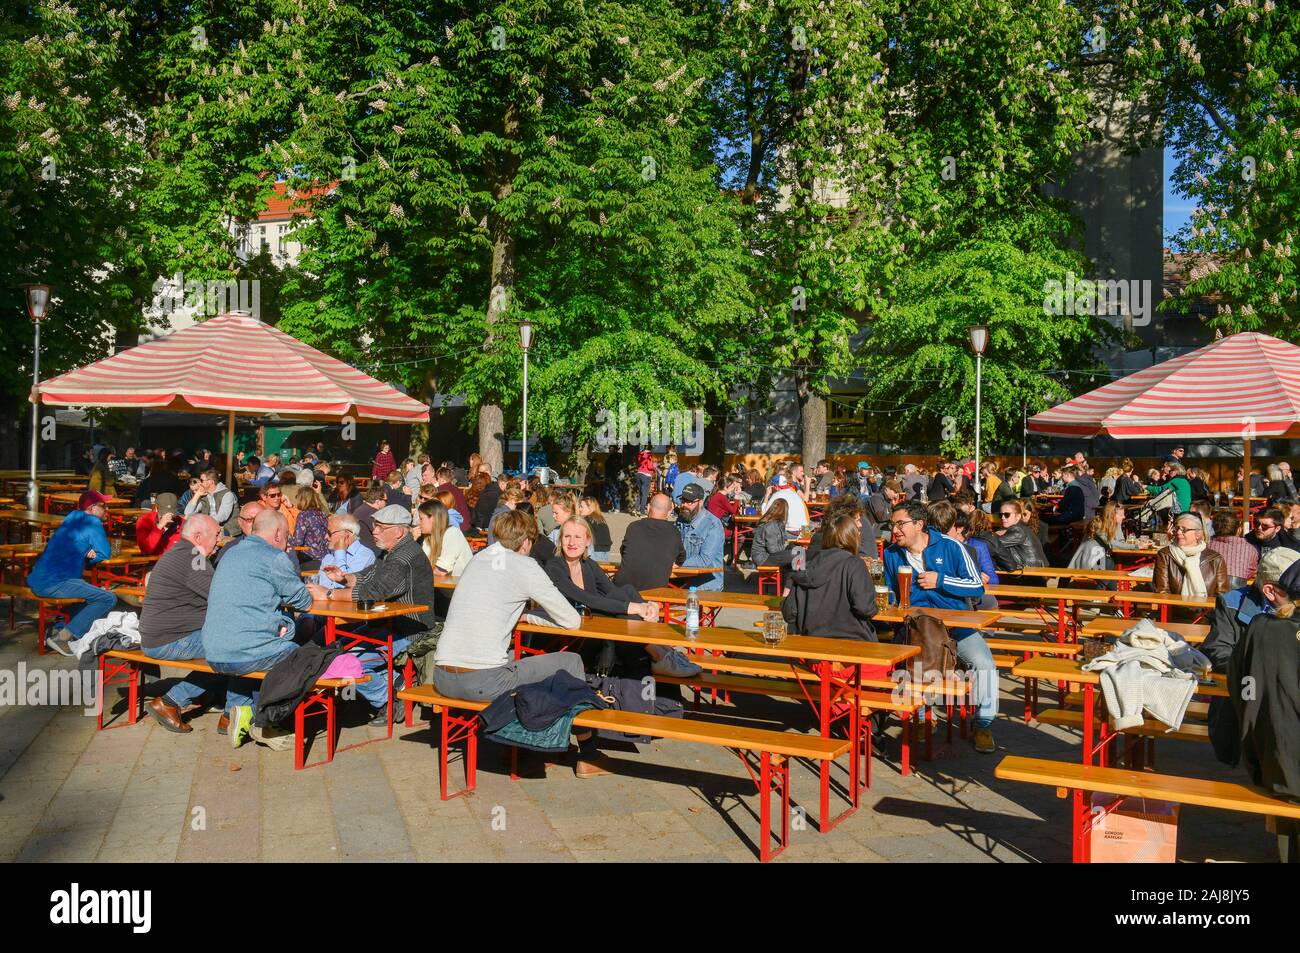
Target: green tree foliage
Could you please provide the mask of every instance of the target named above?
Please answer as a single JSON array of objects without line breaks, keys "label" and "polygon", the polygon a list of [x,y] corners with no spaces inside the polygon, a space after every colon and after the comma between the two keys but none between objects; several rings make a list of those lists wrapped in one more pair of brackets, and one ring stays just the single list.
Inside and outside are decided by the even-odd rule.
[{"label": "green tree foliage", "polygon": [[[1300,6],[1270,0],[1241,0],[1226,5],[1181,3],[1163,5],[1161,15],[1136,24],[1130,16],[1128,55],[1145,69],[1143,80],[1168,103],[1168,136],[1176,145],[1179,158],[1172,177],[1178,189],[1198,203],[1191,223],[1181,236],[1186,248],[1210,256],[1192,274],[1183,297],[1214,296],[1219,308],[1211,324],[1224,333],[1258,330],[1300,342],[1300,273],[1293,247],[1300,220],[1300,101],[1296,84],[1300,65]],[[1185,300],[1167,302],[1169,308],[1185,307]]]}]

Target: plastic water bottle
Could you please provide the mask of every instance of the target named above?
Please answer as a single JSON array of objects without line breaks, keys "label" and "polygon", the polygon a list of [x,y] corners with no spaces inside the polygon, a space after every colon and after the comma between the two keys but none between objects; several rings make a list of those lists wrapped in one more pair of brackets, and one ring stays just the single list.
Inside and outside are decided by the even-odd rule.
[{"label": "plastic water bottle", "polygon": [[690,587],[687,595],[685,619],[686,635],[688,639],[693,640],[697,638],[700,622],[700,602],[696,587]]}]

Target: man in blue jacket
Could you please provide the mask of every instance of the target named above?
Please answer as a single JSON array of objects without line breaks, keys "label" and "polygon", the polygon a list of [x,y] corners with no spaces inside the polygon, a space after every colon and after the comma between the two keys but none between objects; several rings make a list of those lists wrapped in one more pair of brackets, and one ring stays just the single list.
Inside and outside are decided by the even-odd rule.
[{"label": "man in blue jacket", "polygon": [[[689,483],[683,489],[678,510],[678,528],[681,535],[686,558],[681,565],[685,567],[724,567],[725,530],[720,520],[704,508],[705,490],[697,483]],[[723,573],[718,572],[697,585],[698,590],[721,590],[723,586]]]},{"label": "man in blue jacket", "polygon": [[[898,570],[902,567],[911,567],[910,606],[966,610],[983,598],[984,589],[978,568],[964,546],[927,525],[927,509],[918,501],[905,501],[895,506],[891,512],[890,525],[893,543],[884,552],[885,573],[891,604],[898,605]],[[998,710],[998,673],[991,653],[978,629],[951,629],[959,658],[973,672],[976,706],[975,749],[983,754],[997,750],[990,729]]]},{"label": "man in blue jacket", "polygon": [[[297,564],[285,553],[289,538],[287,520],[278,511],[267,509],[257,515],[245,540],[219,560],[211,582],[201,638],[205,658],[215,673],[236,676],[267,670],[298,648],[294,638],[294,621],[284,613],[284,609],[306,610],[327,591],[302,581]],[[236,677],[230,680],[227,691],[228,736],[232,747],[239,748],[248,735],[274,749],[285,749],[293,746],[293,733],[252,725],[258,682]]]},{"label": "man in blue jacket", "polygon": [[77,510],[66,517],[54,532],[27,578],[27,584],[37,596],[53,598],[74,598],[84,600],[84,604],[55,635],[46,635],[46,647],[65,656],[73,655],[69,643],[86,635],[92,624],[112,611],[118,600],[112,592],[90,584],[82,578],[86,568],[101,562],[111,556],[111,546],[104,527],[106,497],[89,489],[80,496]]}]

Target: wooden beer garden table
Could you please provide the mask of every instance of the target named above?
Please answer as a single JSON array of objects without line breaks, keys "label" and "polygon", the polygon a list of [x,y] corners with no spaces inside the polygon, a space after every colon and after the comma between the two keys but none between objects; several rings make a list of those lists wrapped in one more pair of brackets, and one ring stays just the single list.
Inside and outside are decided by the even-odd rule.
[{"label": "wooden beer garden table", "polygon": [[1129,604],[1159,606],[1159,617],[1161,624],[1167,621],[1170,607],[1197,610],[1196,619],[1203,617],[1207,611],[1214,610],[1215,599],[1189,599],[1178,594],[1141,592],[1113,592],[1114,602],[1122,606],[1125,616],[1129,616]]},{"label": "wooden beer garden table", "polygon": [[1067,605],[1069,607],[1073,623],[1076,629],[1079,622],[1077,616],[1079,603],[1097,603],[1110,604],[1118,594],[1109,590],[1005,585],[985,586],[985,592],[996,597],[1023,601],[1044,602],[1056,601],[1057,605],[1057,642],[1066,642],[1069,629],[1067,622]]},{"label": "wooden beer garden table", "polygon": [[[359,608],[348,600],[314,600],[305,613],[325,618],[326,622],[324,637],[326,645],[333,644],[340,636],[345,639],[343,647],[345,651],[366,643],[386,659],[389,690],[387,709],[387,738],[392,738],[393,722],[393,656],[392,645],[393,639],[391,623],[386,637],[382,638],[347,630],[340,630],[337,625],[340,620],[355,623],[379,623],[396,618],[426,611],[429,607],[425,605],[390,602],[378,604],[368,609]],[[371,742],[365,740],[347,747],[351,749]]]},{"label": "wooden beer garden table", "polygon": [[11,524],[25,524],[39,527],[43,538],[47,538],[51,528],[55,528],[61,524],[64,518],[60,515],[42,513],[23,509],[0,510],[0,523]]},{"label": "wooden beer garden table", "polygon": [[[1045,679],[1062,683],[1073,683],[1081,685],[1083,696],[1083,764],[1089,765],[1099,758],[1101,766],[1105,766],[1105,748],[1113,734],[1104,715],[1101,720],[1100,741],[1094,746],[1094,723],[1098,717],[1095,692],[1100,683],[1100,673],[1082,670],[1082,659],[1036,656],[1014,666],[1011,673],[1026,679]],[[1228,697],[1225,674],[1213,673],[1212,684],[1198,684],[1196,694],[1212,697]]]},{"label": "wooden beer garden table", "polygon": [[[1127,631],[1136,624],[1136,620],[1129,618],[1098,617],[1086,624],[1079,634],[1081,638],[1117,635]],[[1161,623],[1159,627],[1170,633],[1181,637],[1190,644],[1197,645],[1203,643],[1208,636],[1211,627],[1207,624],[1195,623]]]},{"label": "wooden beer garden table", "polygon": [[[723,609],[739,609],[759,612],[780,611],[782,600],[780,596],[770,596],[753,593],[741,593],[722,591],[697,591],[701,609],[701,626],[713,626],[717,612]],[[670,607],[685,606],[689,591],[670,586],[644,590],[641,595],[645,601],[658,603],[661,607],[662,620],[666,622],[679,621],[673,619]]]},{"label": "wooden beer garden table", "polygon": [[[775,646],[765,643],[761,633],[721,627],[701,627],[695,639],[688,639],[681,625],[594,616],[583,618],[578,629],[567,629],[551,624],[520,622],[515,631],[515,654],[518,659],[524,652],[522,633],[542,634],[567,639],[582,638],[659,645],[690,653],[740,654],[787,661],[803,694],[817,716],[821,736],[829,738],[834,723],[846,718],[851,741],[852,805],[836,818],[830,818],[830,762],[822,760],[820,780],[820,829],[824,834],[857,809],[858,758],[861,750],[861,724],[858,698],[864,666],[892,668],[921,652],[917,646],[791,635]],[[810,690],[801,674],[805,668],[817,675],[817,682]],[[569,643],[562,642],[560,651]]]},{"label": "wooden beer garden table", "polygon": [[1133,575],[1131,570],[1077,569],[1046,567],[1027,567],[1014,571],[999,571],[998,575],[1001,580],[1015,580],[1025,578],[1068,579],[1083,579],[1093,581],[1115,581],[1123,588],[1127,585],[1149,583],[1151,578],[1145,576]]},{"label": "wooden beer garden table", "polygon": [[1113,560],[1118,564],[1132,562],[1135,567],[1146,565],[1153,562],[1160,548],[1132,548],[1116,546],[1112,548],[1111,553]]},{"label": "wooden beer garden table", "polygon": [[[80,492],[50,492],[42,496],[42,503],[43,511],[47,513],[51,511],[52,503],[67,510],[75,509],[80,499]],[[130,507],[133,501],[130,497],[113,497],[105,501],[104,505],[110,509]]]},{"label": "wooden beer garden table", "polygon": [[744,540],[752,538],[755,526],[762,518],[761,514],[756,513],[752,515],[738,514],[733,517],[732,535],[733,555],[733,564],[738,560],[743,536]]}]

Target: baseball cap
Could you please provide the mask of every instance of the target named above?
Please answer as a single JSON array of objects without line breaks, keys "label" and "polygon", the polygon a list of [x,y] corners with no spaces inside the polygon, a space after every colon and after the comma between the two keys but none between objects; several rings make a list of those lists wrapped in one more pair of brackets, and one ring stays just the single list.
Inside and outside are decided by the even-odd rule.
[{"label": "baseball cap", "polygon": [[857,463],[857,468],[861,470],[864,469],[870,469],[871,465],[869,461],[863,460]]},{"label": "baseball cap", "polygon": [[696,483],[689,483],[683,489],[680,497],[681,502],[688,503],[695,502],[703,500],[705,495],[703,487]]},{"label": "baseball cap", "polygon": [[376,523],[400,525],[410,525],[412,518],[410,510],[398,504],[390,504],[380,509],[373,514],[372,521]]},{"label": "baseball cap", "polygon": [[98,504],[107,503],[111,498],[95,491],[87,490],[82,493],[78,500],[78,509],[82,511]]},{"label": "baseball cap", "polygon": [[1294,596],[1300,595],[1300,553],[1287,547],[1278,547],[1271,550],[1259,560],[1256,576],[1258,580],[1266,578],[1278,580],[1278,584]]},{"label": "baseball cap", "polygon": [[178,499],[174,493],[159,493],[155,499],[155,507],[159,515],[174,514],[178,513]]}]

